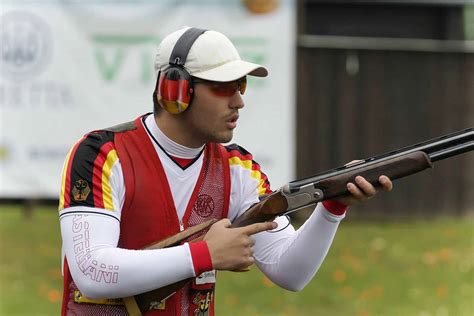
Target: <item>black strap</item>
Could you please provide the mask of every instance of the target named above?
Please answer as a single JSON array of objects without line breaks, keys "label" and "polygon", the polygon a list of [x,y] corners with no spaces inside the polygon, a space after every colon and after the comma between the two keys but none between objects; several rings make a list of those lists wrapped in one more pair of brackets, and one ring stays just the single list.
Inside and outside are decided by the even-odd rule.
[{"label": "black strap", "polygon": [[175,65],[184,66],[190,49],[197,38],[202,34],[207,31],[206,29],[194,28],[190,28],[184,32],[178,40],[175,45],[171,54],[169,61],[169,65]]}]

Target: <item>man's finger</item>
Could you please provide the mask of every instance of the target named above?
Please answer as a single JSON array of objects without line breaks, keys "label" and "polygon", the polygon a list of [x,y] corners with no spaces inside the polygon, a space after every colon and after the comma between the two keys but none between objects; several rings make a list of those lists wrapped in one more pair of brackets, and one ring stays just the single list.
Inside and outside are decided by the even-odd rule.
[{"label": "man's finger", "polygon": [[364,178],[360,176],[357,176],[355,179],[356,183],[363,193],[365,195],[369,197],[370,197],[374,196],[377,192],[373,185]]},{"label": "man's finger", "polygon": [[393,187],[393,183],[392,182],[387,176],[383,175],[379,177],[379,181],[383,188],[388,191],[391,191]]},{"label": "man's finger", "polygon": [[241,228],[244,232],[246,234],[250,236],[251,235],[261,232],[271,230],[277,227],[277,224],[274,222],[264,222],[262,223],[257,223],[246,226]]},{"label": "man's finger", "polygon": [[360,202],[361,200],[362,202],[365,197],[364,193],[353,183],[348,183],[347,186],[348,191],[352,194],[352,196]]}]

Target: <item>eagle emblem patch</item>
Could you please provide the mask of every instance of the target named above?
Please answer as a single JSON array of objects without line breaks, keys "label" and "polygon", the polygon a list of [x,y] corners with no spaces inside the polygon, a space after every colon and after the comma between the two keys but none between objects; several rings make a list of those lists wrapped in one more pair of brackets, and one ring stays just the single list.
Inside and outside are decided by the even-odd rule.
[{"label": "eagle emblem patch", "polygon": [[90,193],[91,190],[87,181],[82,179],[78,179],[74,184],[72,190],[73,199],[76,201],[85,201]]}]

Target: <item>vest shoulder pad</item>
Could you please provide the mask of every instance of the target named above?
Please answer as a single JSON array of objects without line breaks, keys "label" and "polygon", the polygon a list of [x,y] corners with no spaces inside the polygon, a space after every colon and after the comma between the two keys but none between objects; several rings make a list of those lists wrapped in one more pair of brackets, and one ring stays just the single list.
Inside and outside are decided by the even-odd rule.
[{"label": "vest shoulder pad", "polygon": [[128,122],[122,123],[114,126],[103,129],[103,130],[117,133],[120,132],[124,132],[134,130],[137,128],[133,120]]}]

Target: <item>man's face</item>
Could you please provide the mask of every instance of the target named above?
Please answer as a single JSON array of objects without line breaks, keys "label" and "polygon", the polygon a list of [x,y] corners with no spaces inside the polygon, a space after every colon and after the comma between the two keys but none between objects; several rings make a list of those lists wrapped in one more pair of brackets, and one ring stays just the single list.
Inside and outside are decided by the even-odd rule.
[{"label": "man's face", "polygon": [[219,88],[218,84],[212,83],[205,83],[199,82],[194,84],[194,94],[192,102],[189,108],[184,114],[184,118],[190,129],[189,134],[192,139],[193,143],[201,145],[205,143],[212,142],[222,143],[229,142],[233,136],[233,130],[236,128],[239,115],[238,110],[244,107],[244,102],[239,91],[235,90],[231,96],[223,95],[219,92]]}]

